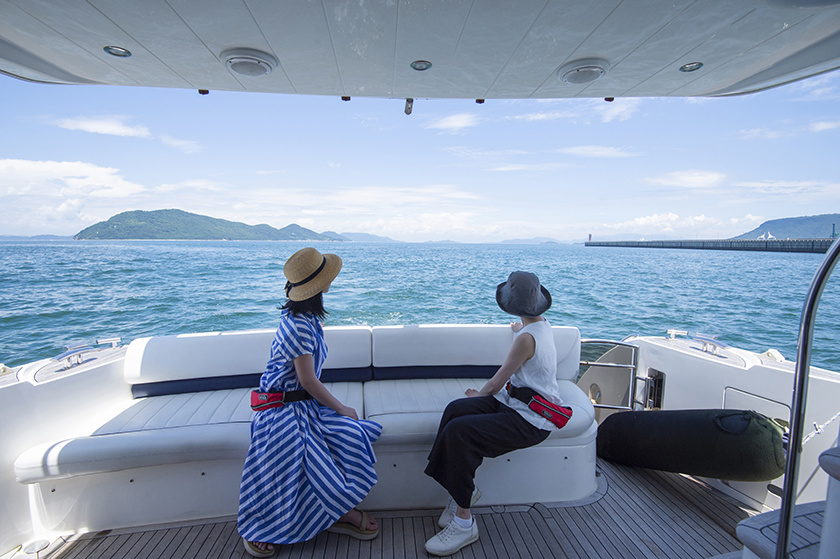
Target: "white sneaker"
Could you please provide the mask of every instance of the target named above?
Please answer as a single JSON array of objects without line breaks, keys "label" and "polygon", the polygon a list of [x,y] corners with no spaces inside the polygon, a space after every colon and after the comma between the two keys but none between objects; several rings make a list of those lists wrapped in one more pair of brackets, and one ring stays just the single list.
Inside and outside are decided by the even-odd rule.
[{"label": "white sneaker", "polygon": [[475,519],[474,517],[472,524],[469,528],[461,528],[456,522],[452,521],[441,531],[426,542],[425,549],[429,554],[439,556],[447,556],[455,553],[464,547],[478,540],[479,536]]},{"label": "white sneaker", "polygon": [[[448,503],[439,518],[438,523],[439,527],[444,528],[451,522],[455,514],[457,507],[457,503],[450,496]],[[480,490],[476,487],[471,498],[471,507],[474,506],[481,496]]]}]

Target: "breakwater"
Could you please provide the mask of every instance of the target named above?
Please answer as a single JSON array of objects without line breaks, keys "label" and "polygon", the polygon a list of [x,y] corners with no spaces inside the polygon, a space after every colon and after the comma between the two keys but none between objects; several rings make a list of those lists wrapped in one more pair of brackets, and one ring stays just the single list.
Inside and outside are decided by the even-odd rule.
[{"label": "breakwater", "polygon": [[670,249],[756,251],[777,252],[826,253],[834,239],[796,239],[744,240],[674,240],[652,241],[590,241],[585,243],[586,246],[599,247],[663,248]]}]

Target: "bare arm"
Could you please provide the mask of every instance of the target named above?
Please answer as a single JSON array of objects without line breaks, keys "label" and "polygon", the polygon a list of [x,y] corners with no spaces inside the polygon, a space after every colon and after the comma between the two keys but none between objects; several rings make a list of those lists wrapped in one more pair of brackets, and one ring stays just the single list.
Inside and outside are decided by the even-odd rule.
[{"label": "bare arm", "polygon": [[329,391],[317,377],[315,372],[313,356],[310,354],[304,354],[294,359],[294,365],[298,379],[302,387],[317,401],[321,404],[335,411],[340,415],[346,416],[358,420],[357,412],[352,408],[343,404],[329,392]]},{"label": "bare arm", "polygon": [[491,379],[490,378],[481,390],[468,389],[465,394],[469,397],[486,396],[495,394],[502,389],[513,374],[521,367],[524,362],[533,357],[536,347],[535,339],[528,333],[524,333],[515,339],[509,352],[504,362]]}]

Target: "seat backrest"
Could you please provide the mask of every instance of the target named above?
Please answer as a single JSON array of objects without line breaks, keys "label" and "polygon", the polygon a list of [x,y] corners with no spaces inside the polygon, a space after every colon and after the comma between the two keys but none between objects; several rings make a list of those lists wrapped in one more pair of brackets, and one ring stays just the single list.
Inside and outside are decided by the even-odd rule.
[{"label": "seat backrest", "polygon": [[[405,326],[385,326],[373,328],[373,366],[375,379],[419,378],[489,378],[494,374],[507,355],[513,339],[513,332],[508,325],[409,325]],[[574,379],[579,368],[580,352],[580,335],[578,329],[573,327],[552,327],[558,358],[557,379],[567,380]]]},{"label": "seat backrest", "polygon": [[[124,375],[135,397],[258,386],[260,375],[265,371],[275,330],[252,330],[248,331],[217,332],[163,336],[137,339],[129,345],[125,360]],[[329,350],[321,378],[326,382],[337,381],[362,381],[371,379],[371,329],[366,326],[325,327],[325,340]]]}]

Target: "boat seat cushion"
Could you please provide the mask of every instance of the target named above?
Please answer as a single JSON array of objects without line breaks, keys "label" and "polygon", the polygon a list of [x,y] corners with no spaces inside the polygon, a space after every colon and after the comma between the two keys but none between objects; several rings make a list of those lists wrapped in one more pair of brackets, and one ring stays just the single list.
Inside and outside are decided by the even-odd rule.
[{"label": "boat seat cushion", "polygon": [[[480,378],[473,379],[459,378],[447,379],[434,378],[430,379],[402,379],[384,380],[366,383],[364,393],[366,417],[383,425],[383,432],[376,444],[376,448],[394,445],[421,445],[431,449],[444,408],[452,400],[463,397],[467,388],[481,388],[486,379]],[[572,408],[574,413],[568,424],[562,429],[553,429],[549,438],[540,446],[562,446],[568,444],[584,444],[594,439],[597,430],[593,405],[586,395],[572,381],[557,381],[564,404]]]},{"label": "boat seat cushion", "polygon": [[[418,378],[490,378],[504,361],[513,342],[513,333],[509,325],[406,325],[375,327],[372,332],[372,353],[373,375],[375,380]],[[581,343],[579,330],[574,327],[552,326],[557,354],[557,380],[576,380],[580,362]]]},{"label": "boat seat cushion", "polygon": [[[134,400],[130,406],[89,435],[35,446],[22,453],[14,463],[15,479],[21,484],[150,466],[210,460],[244,460],[250,441],[250,429],[253,412],[250,408],[250,388],[158,396]],[[363,414],[362,383],[327,383],[328,389],[340,400]]]}]

